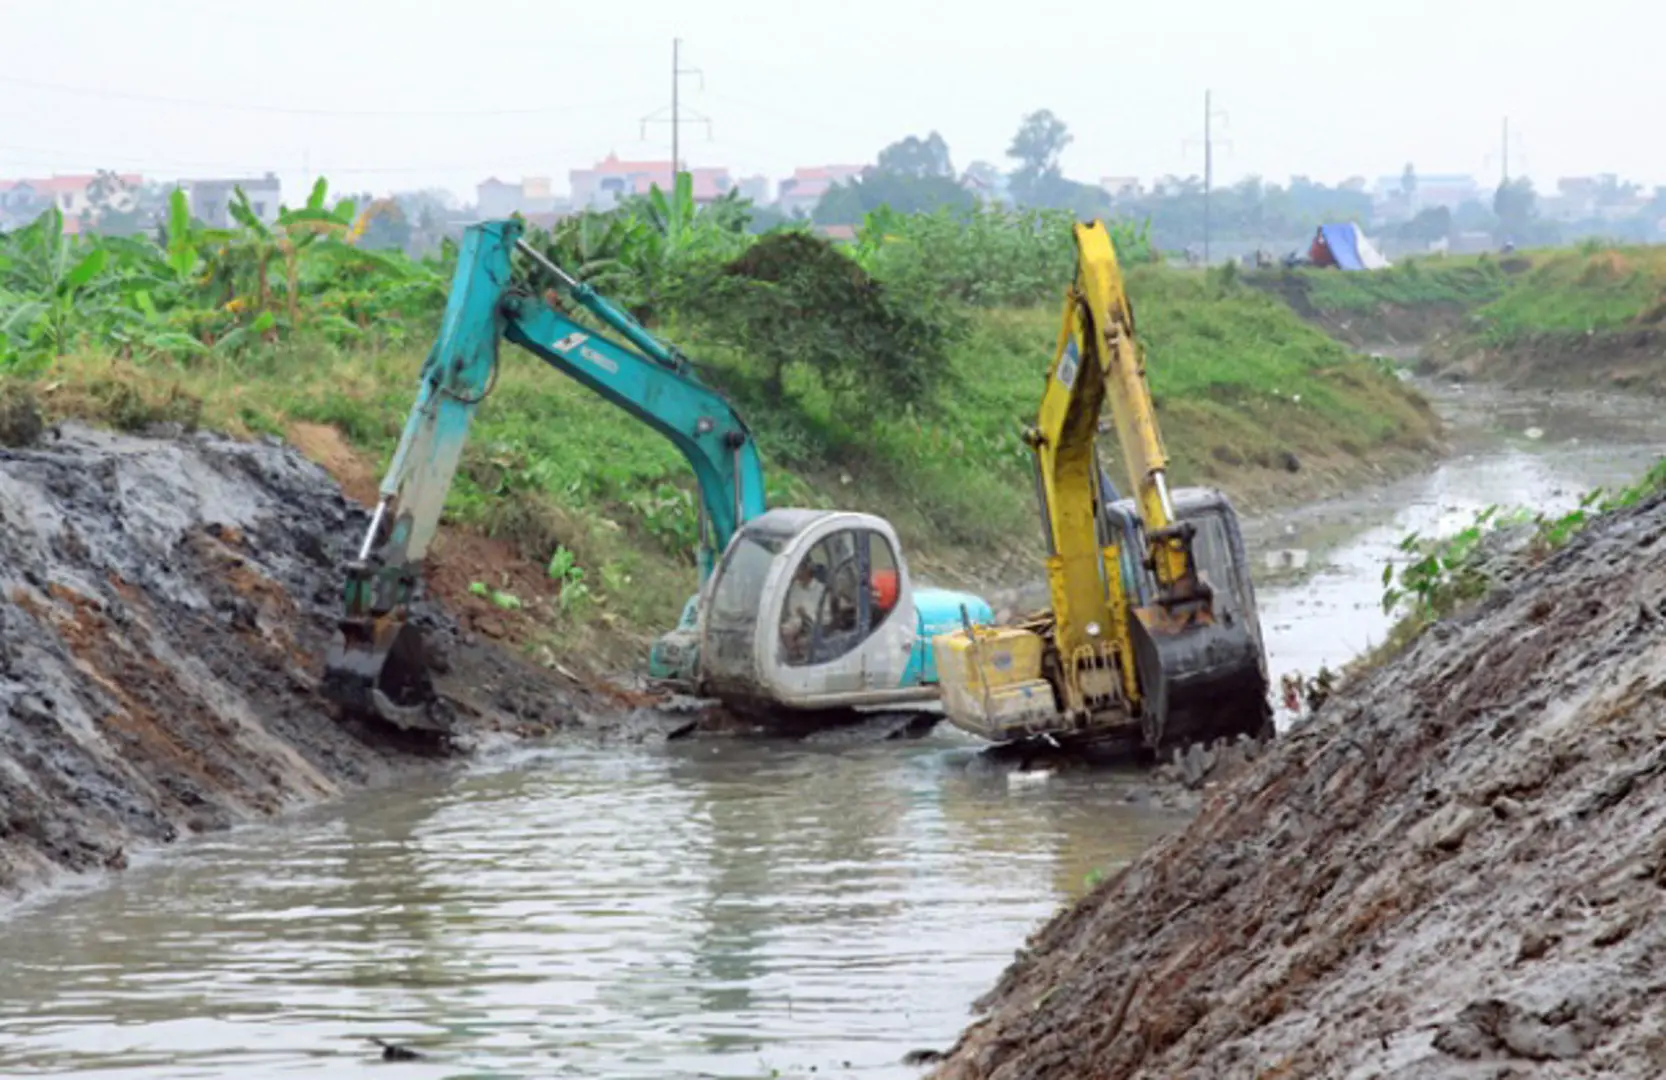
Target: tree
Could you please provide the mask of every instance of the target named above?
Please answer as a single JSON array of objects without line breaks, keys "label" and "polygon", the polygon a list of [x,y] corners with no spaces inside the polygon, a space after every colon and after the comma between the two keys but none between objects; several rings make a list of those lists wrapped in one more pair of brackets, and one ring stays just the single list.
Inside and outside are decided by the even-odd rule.
[{"label": "tree", "polygon": [[1496,228],[1497,220],[1493,213],[1484,203],[1477,199],[1466,199],[1460,203],[1453,215],[1453,224],[1455,233],[1472,232],[1491,232]]},{"label": "tree", "polygon": [[884,148],[878,155],[877,167],[880,172],[919,179],[934,178],[953,178],[955,174],[946,142],[938,132],[932,131],[924,140],[911,135]]},{"label": "tree", "polygon": [[1418,243],[1428,244],[1450,237],[1453,232],[1453,213],[1447,206],[1434,206],[1422,210],[1414,217],[1398,227],[1397,232],[1405,240]]},{"label": "tree", "polygon": [[368,219],[359,245],[368,250],[405,250],[413,235],[412,226],[402,206],[392,198],[369,202],[365,214]]},{"label": "tree", "polygon": [[1097,203],[1090,194],[1063,178],[1059,163],[1061,153],[1072,140],[1064,123],[1049,110],[1040,110],[1025,116],[1006,154],[1020,163],[1010,182],[1012,191],[1018,202],[1034,206],[1064,208],[1088,208]]},{"label": "tree", "polygon": [[1058,171],[1060,155],[1073,139],[1064,123],[1049,110],[1044,109],[1029,114],[1024,118],[1007,151],[1007,156],[1019,161],[1019,172],[1035,176]]},{"label": "tree", "polygon": [[1506,237],[1523,234],[1529,230],[1537,213],[1536,196],[1531,181],[1525,177],[1520,177],[1513,181],[1501,182],[1494,195],[1493,207],[1502,235]]},{"label": "tree", "polygon": [[974,197],[954,179],[942,176],[914,177],[869,168],[861,178],[829,188],[815,207],[812,220],[821,225],[855,225],[861,223],[869,212],[885,207],[900,213],[930,212],[941,207],[971,207]]},{"label": "tree", "polygon": [[785,371],[796,366],[812,370],[822,384],[860,407],[890,413],[922,399],[942,365],[951,327],[925,308],[893,293],[838,247],[805,231],[787,230],[766,235],[715,274],[706,273],[684,299],[684,310],[703,318],[709,331],[718,339],[740,346],[761,368],[759,386],[768,402],[780,402],[786,395]]},{"label": "tree", "polygon": [[970,182],[975,193],[994,201],[1000,201],[1005,179],[997,167],[987,161],[973,161],[965,170],[964,179]]}]

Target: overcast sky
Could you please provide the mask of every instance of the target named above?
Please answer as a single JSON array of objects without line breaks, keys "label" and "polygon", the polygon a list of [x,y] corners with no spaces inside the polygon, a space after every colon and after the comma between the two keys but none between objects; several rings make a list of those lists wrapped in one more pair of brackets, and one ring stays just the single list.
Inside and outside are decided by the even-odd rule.
[{"label": "overcast sky", "polygon": [[381,191],[439,184],[470,198],[479,178],[548,175],[565,191],[567,172],[615,150],[623,157],[668,159],[669,126],[638,121],[670,104],[671,38],[683,37],[685,63],[705,76],[684,78],[685,107],[712,119],[685,127],[685,162],[780,178],[798,164],[871,161],[879,148],[902,135],[941,131],[959,168],[978,158],[999,162],[1022,115],[1051,107],[1076,136],[1063,161],[1073,179],[1201,173],[1204,89],[1216,91],[1217,181],[1302,174],[1327,181],[1397,173],[1409,160],[1421,171],[1498,175],[1502,118],[1512,121],[1512,173],[1527,172],[1543,191],[1559,176],[1611,171],[1649,184],[1666,183],[1666,143],[1654,124],[1666,103],[1666,6],[1649,0],[1593,0],[1556,5],[1507,0],[1405,0],[1367,5],[1336,0],[1147,0],[1140,2],[853,0],[286,0],[232,4],[210,0],[77,0],[72,10],[49,0],[0,0],[0,177],[118,167],[160,177],[278,171],[293,203],[306,170],[329,176],[335,189]]}]

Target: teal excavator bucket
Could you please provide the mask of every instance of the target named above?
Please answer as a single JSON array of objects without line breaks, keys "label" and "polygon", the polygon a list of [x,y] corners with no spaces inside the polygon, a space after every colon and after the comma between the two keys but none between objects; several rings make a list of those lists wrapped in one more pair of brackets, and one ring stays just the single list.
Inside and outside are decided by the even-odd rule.
[{"label": "teal excavator bucket", "polygon": [[699,596],[690,598],[685,605],[677,627],[659,637],[652,646],[649,659],[649,676],[655,680],[693,689],[698,669],[699,619]]}]

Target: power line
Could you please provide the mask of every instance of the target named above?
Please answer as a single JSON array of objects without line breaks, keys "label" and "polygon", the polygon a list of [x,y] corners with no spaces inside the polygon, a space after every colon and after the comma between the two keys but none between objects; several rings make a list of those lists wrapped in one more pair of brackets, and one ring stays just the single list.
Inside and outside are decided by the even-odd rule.
[{"label": "power line", "polygon": [[383,110],[276,106],[268,104],[187,98],[57,84],[0,75],[0,83],[32,90],[69,94],[111,100],[123,100],[146,104],[275,115],[354,118],[478,118],[500,116],[554,115],[623,107],[633,104],[633,99],[602,103],[588,101],[549,107],[436,110]]},{"label": "power line", "polygon": [[[144,155],[116,154],[99,151],[0,144],[0,159],[8,167],[25,167],[47,169],[63,169],[65,162],[97,163],[102,166],[118,165],[153,173],[163,173],[178,170],[210,170],[258,175],[268,172],[288,172],[290,168],[270,162],[259,165],[218,161],[184,160]],[[324,165],[300,170],[308,175],[396,175],[480,171],[479,162],[428,162],[408,165]],[[594,145],[583,148],[566,148],[551,151],[558,156],[576,158],[597,152]],[[522,170],[536,174],[537,168]]]}]

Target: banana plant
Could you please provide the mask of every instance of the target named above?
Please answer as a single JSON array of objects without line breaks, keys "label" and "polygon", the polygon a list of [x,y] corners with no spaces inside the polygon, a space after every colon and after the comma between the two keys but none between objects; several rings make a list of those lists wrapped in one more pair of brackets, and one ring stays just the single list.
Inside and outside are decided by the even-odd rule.
[{"label": "banana plant", "polygon": [[322,238],[344,239],[351,231],[355,218],[355,203],[345,199],[332,208],[326,208],[327,182],[320,177],[314,184],[305,206],[297,209],[281,208],[274,227],[263,221],[253,208],[241,187],[237,187],[227,210],[244,231],[244,243],[250,252],[257,279],[259,311],[265,312],[271,309],[269,270],[272,262],[281,258],[284,266],[287,322],[292,333],[300,324],[300,280],[302,255]]},{"label": "banana plant", "polygon": [[10,341],[15,364],[32,362],[42,364],[67,353],[79,327],[108,316],[109,308],[102,303],[100,278],[110,254],[102,245],[83,250],[73,237],[64,235],[62,214],[55,206],[28,226],[6,237],[6,254],[0,261],[0,292],[12,295],[0,324],[0,333]]}]

